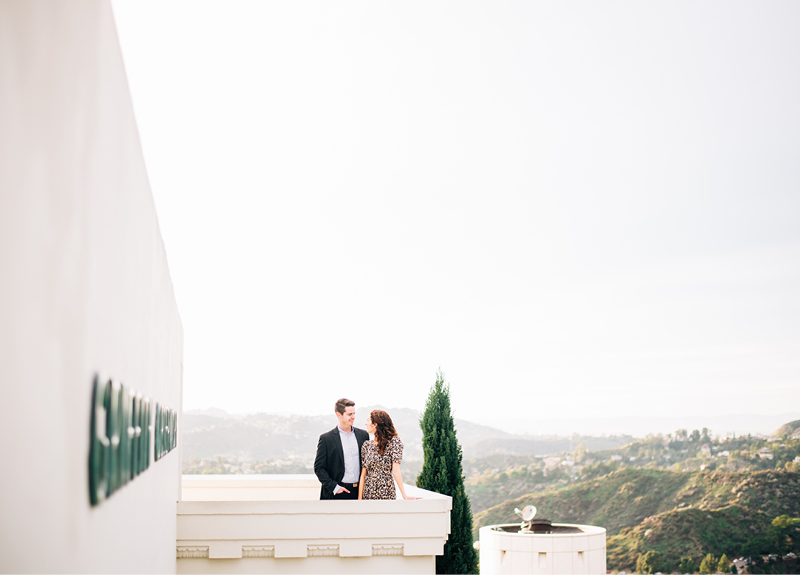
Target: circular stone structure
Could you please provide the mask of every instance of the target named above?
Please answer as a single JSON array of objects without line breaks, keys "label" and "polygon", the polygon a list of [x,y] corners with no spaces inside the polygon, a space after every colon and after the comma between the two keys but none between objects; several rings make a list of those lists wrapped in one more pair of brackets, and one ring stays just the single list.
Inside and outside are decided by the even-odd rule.
[{"label": "circular stone structure", "polygon": [[479,530],[480,548],[480,570],[482,575],[507,574],[606,574],[606,529],[594,526],[567,524],[553,524],[544,532],[521,532],[521,525],[516,523],[484,526]]}]

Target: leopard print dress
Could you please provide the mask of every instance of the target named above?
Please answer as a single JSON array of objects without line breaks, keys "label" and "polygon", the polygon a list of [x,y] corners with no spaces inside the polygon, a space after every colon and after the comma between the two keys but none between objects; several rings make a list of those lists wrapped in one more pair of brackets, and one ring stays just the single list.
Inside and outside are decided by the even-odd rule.
[{"label": "leopard print dress", "polygon": [[390,440],[383,457],[379,454],[375,440],[369,440],[363,443],[361,453],[362,466],[367,470],[364,482],[363,499],[371,499],[392,500],[396,499],[396,491],[395,484],[392,474],[392,463],[402,463],[403,444],[398,436],[394,436]]}]

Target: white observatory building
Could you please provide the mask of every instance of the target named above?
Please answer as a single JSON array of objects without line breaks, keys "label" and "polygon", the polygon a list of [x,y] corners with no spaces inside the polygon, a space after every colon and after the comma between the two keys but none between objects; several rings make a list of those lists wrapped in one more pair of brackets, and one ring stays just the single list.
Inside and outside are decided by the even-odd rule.
[{"label": "white observatory building", "polygon": [[547,519],[534,519],[537,509],[533,506],[526,506],[522,511],[516,510],[524,521],[520,523],[483,526],[480,530],[480,569],[482,575],[529,574],[563,575],[568,574],[606,574],[606,529],[594,526],[566,524],[553,524]]}]

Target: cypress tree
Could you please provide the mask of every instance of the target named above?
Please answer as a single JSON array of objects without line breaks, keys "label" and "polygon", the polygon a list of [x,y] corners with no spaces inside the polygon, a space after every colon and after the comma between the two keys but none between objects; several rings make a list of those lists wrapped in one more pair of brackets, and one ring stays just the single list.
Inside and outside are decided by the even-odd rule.
[{"label": "cypress tree", "polygon": [[443,373],[438,371],[434,385],[429,392],[424,413],[420,421],[423,434],[424,463],[416,483],[418,487],[452,497],[451,526],[451,533],[444,547],[444,555],[436,557],[436,573],[465,574],[478,573],[478,559],[474,548],[472,535],[473,523],[469,500],[464,488],[464,479],[462,465],[462,451],[456,437],[454,422],[450,407],[449,385],[445,383]]}]

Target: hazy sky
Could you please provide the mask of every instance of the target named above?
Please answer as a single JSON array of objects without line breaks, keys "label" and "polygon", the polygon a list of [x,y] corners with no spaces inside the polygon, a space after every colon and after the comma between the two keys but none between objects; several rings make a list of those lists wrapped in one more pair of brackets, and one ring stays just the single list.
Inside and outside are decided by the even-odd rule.
[{"label": "hazy sky", "polygon": [[440,366],[450,383],[456,415],[475,420],[637,415],[766,414],[798,409],[800,393],[800,2],[402,2],[191,2],[124,0],[113,4],[144,152],[185,332],[184,408],[329,413],[336,397],[348,396],[360,403],[421,409]]}]

